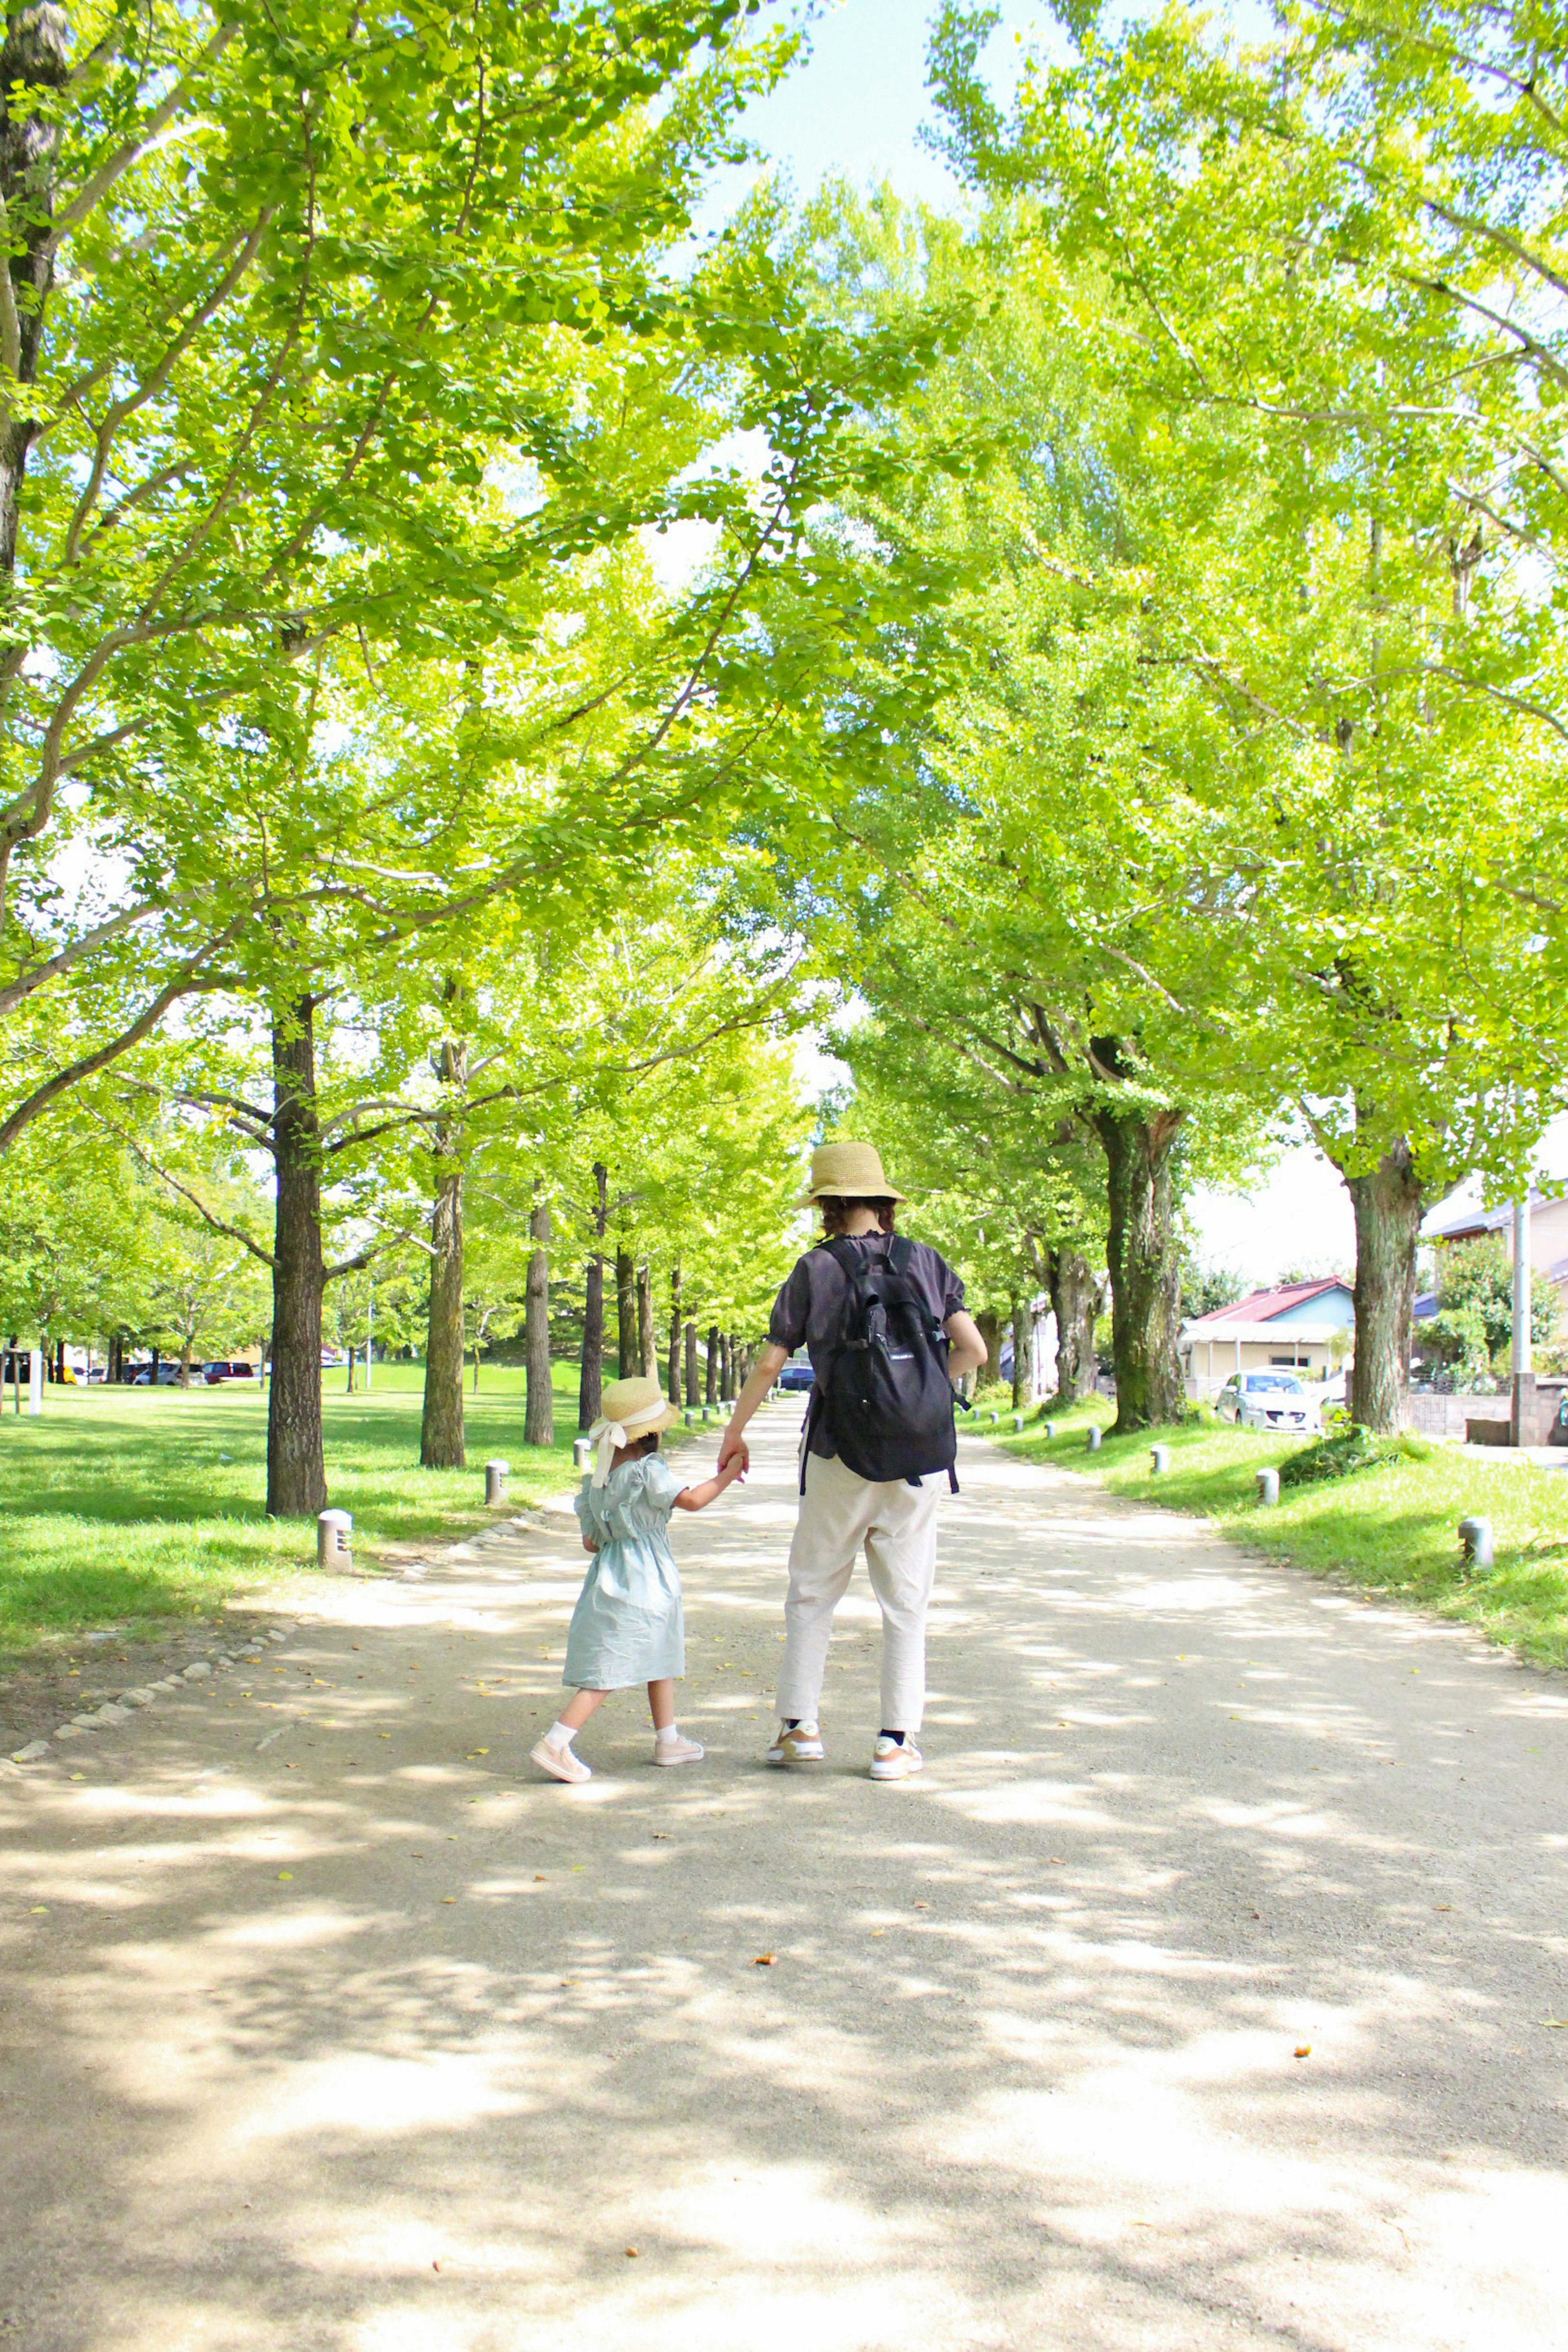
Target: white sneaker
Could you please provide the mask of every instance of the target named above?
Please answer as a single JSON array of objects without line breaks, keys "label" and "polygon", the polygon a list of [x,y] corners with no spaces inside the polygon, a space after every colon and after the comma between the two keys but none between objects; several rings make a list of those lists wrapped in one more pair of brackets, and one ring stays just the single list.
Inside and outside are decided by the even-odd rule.
[{"label": "white sneaker", "polygon": [[530,1752],[531,1759],[546,1772],[559,1780],[573,1784],[585,1782],[592,1777],[591,1769],[576,1755],[570,1745],[557,1747],[542,1738]]},{"label": "white sneaker", "polygon": [[770,1764],[779,1765],[823,1759],[824,1748],[817,1723],[811,1721],[800,1723],[791,1729],[781,1725],[778,1738],[767,1752],[767,1759]]},{"label": "white sneaker", "polygon": [[870,1777],[876,1780],[893,1780],[910,1776],[924,1769],[922,1753],[906,1736],[901,1742],[883,1736],[878,1736],[870,1769]]},{"label": "white sneaker", "polygon": [[706,1752],[703,1745],[682,1736],[670,1739],[655,1738],[653,1761],[655,1766],[668,1767],[702,1760]]}]

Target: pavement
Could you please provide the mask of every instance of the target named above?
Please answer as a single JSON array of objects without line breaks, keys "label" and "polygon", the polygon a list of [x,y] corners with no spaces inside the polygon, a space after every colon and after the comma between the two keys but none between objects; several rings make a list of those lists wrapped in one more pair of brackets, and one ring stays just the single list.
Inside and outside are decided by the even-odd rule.
[{"label": "pavement", "polygon": [[822,1713],[828,1762],[787,1775],[765,1767],[799,1410],[762,1415],[750,1481],[675,1530],[689,1607],[682,1723],[709,1745],[703,1765],[655,1771],[640,1696],[613,1699],[579,1742],[596,1776],[580,1790],[538,1780],[527,1750],[556,1711],[565,1628],[583,1563],[570,1520],[497,1526],[412,1577],[306,1580],[293,1619],[246,1617],[251,1652],[0,1776],[0,2345],[48,2352],[910,2352],[1558,2348],[1567,2340],[1568,1686],[1444,1627],[1250,1559],[1207,1528],[965,1439],[960,1496],[946,1507],[923,1776],[873,1785],[878,1622],[862,1572],[840,1614]]}]

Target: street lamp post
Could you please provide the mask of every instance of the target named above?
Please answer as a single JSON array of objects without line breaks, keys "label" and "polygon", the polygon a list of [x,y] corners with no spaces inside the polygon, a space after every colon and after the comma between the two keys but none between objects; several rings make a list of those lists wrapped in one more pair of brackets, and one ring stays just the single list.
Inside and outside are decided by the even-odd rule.
[{"label": "street lamp post", "polygon": [[1514,1202],[1512,1233],[1513,1253],[1512,1276],[1511,1441],[1517,1448],[1535,1442],[1535,1381],[1531,1364],[1531,1276],[1530,1245],[1530,1206],[1528,1194]]}]

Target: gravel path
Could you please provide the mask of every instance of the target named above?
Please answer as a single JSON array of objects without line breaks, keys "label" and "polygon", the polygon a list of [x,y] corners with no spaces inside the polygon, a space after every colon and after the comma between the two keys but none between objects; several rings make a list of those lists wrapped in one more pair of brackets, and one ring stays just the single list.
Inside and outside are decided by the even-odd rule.
[{"label": "gravel path", "polygon": [[878,1788],[863,1776],[875,1721],[876,1618],[862,1577],[841,1613],[824,1711],[828,1765],[789,1777],[765,1768],[798,1414],[765,1416],[750,1483],[678,1530],[692,1653],[682,1720],[710,1745],[704,1766],[656,1773],[639,1703],[613,1701],[580,1742],[597,1777],[580,1791],[536,1781],[526,1751],[556,1708],[565,1625],[580,1572],[573,1524],[495,1532],[434,1561],[427,1579],[322,1583],[288,1637],[3,1777],[0,2341],[44,2352],[906,2352],[1558,2347],[1568,2333],[1568,2188],[1562,2168],[1568,2017],[1568,1688],[1449,1631],[1251,1561],[1207,1530],[968,1441],[945,1528],[923,1778]]}]

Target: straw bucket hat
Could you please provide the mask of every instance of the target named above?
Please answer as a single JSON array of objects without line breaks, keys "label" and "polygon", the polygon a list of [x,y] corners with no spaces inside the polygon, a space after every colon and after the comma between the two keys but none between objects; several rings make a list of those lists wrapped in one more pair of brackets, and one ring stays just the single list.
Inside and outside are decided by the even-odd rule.
[{"label": "straw bucket hat", "polygon": [[675,1408],[665,1400],[656,1378],[640,1376],[610,1382],[602,1389],[601,1415],[591,1426],[587,1435],[598,1445],[597,1462],[591,1482],[596,1487],[605,1485],[614,1451],[649,1434],[674,1426],[679,1417]]},{"label": "straw bucket hat", "polygon": [[878,1151],[868,1144],[842,1139],[826,1144],[812,1152],[810,1187],[797,1205],[809,1207],[822,1198],[884,1199],[898,1202],[908,1199],[884,1177]]}]

